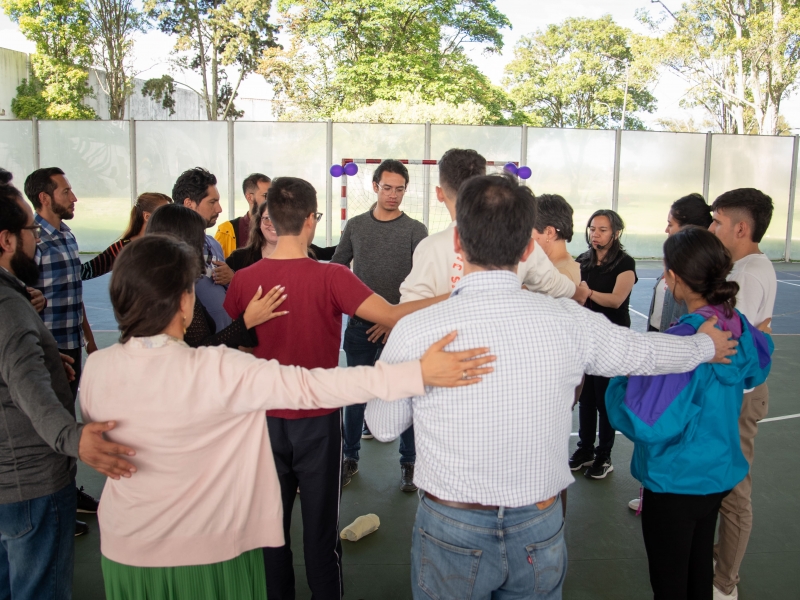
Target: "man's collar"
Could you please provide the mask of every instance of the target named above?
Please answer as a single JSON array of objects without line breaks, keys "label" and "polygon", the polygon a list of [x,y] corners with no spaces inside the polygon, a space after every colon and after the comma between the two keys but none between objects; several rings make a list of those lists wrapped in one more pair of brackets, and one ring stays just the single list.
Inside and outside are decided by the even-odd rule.
[{"label": "man's collar", "polygon": [[[36,213],[34,217],[35,222],[41,226],[43,231],[49,234],[49,235],[53,235],[58,232],[53,225],[38,213]],[[70,229],[62,220],[60,232],[70,232]]]},{"label": "man's collar", "polygon": [[479,271],[471,273],[461,278],[451,294],[453,296],[466,292],[481,291],[490,289],[494,290],[513,289],[522,289],[517,274],[512,271],[504,270],[489,270],[487,271]]}]

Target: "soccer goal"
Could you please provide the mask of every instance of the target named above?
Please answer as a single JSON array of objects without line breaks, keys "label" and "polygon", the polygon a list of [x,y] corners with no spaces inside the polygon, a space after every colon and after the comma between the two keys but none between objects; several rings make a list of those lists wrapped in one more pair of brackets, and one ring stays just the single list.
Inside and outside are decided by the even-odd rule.
[{"label": "soccer goal", "polygon": [[[444,204],[436,199],[435,189],[439,179],[437,160],[419,159],[395,159],[407,166],[409,173],[409,183],[400,208],[411,217],[424,223],[431,234],[441,231],[449,225],[451,218]],[[338,164],[333,165],[330,170],[332,176],[341,178],[341,230],[344,230],[347,220],[371,209],[377,198],[372,186],[373,175],[379,164],[386,159],[368,158],[361,159],[345,158]],[[506,169],[517,175],[519,164],[515,161],[487,161],[487,174],[499,173]],[[520,172],[520,177],[528,173]]]}]

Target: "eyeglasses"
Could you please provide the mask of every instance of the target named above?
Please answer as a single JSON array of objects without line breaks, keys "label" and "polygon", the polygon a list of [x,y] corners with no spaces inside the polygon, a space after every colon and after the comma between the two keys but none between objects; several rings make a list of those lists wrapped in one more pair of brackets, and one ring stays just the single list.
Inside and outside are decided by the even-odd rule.
[{"label": "eyeglasses", "polygon": [[20,228],[31,231],[36,239],[40,239],[41,235],[42,227],[38,225],[34,225],[30,226],[27,226]]},{"label": "eyeglasses", "polygon": [[406,187],[404,186],[393,187],[388,185],[380,185],[380,189],[386,193],[390,193],[394,190],[398,195],[402,195],[406,192]]},{"label": "eyeglasses", "polygon": [[317,213],[312,213],[317,223],[319,223],[323,215],[323,213],[319,212],[315,212]]},{"label": "eyeglasses", "polygon": [[271,224],[271,222],[272,222],[270,217],[265,215],[266,216],[262,216],[261,221],[262,223],[267,224]]}]

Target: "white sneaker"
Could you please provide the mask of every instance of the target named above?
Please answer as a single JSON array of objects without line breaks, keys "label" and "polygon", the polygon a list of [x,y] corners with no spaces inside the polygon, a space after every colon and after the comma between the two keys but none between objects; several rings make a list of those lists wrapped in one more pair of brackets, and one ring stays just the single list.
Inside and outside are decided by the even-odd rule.
[{"label": "white sneaker", "polygon": [[636,511],[640,510],[639,509],[640,503],[640,498],[636,498],[628,502],[628,506],[631,510]]},{"label": "white sneaker", "polygon": [[712,585],[713,589],[713,600],[738,600],[738,590],[736,586],[734,588],[731,594],[725,594],[716,587],[717,586]]}]

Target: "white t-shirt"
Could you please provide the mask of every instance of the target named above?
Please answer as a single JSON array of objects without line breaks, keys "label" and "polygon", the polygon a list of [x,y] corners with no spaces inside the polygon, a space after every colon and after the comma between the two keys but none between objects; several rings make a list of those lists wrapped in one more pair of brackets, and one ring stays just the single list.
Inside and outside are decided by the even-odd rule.
[{"label": "white t-shirt", "polygon": [[664,278],[661,278],[658,282],[655,291],[655,296],[652,315],[650,319],[650,325],[655,328],[660,330],[666,291],[668,286]]},{"label": "white t-shirt", "polygon": [[728,281],[735,281],[740,285],[740,290],[737,296],[736,308],[745,315],[752,325],[757,326],[766,319],[773,316],[777,285],[775,270],[770,260],[762,253],[746,255],[734,263],[733,269],[728,277]]},{"label": "white t-shirt", "polygon": [[[401,303],[433,297],[451,292],[463,275],[464,263],[462,257],[455,252],[453,228],[456,224],[454,220],[445,230],[429,236],[418,244],[413,255],[413,268],[400,287]],[[569,278],[558,271],[538,244],[526,261],[520,263],[517,274],[520,280],[529,290],[547,294],[554,297],[563,297],[570,298],[575,294],[576,286]]]}]

